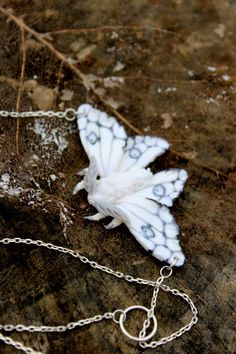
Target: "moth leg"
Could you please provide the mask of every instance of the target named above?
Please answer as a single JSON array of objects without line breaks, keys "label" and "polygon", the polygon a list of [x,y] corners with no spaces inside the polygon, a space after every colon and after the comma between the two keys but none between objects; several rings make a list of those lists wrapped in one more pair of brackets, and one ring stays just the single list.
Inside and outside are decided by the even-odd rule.
[{"label": "moth leg", "polygon": [[118,219],[114,218],[109,224],[104,227],[107,229],[112,229],[122,224],[122,222]]},{"label": "moth leg", "polygon": [[86,175],[86,174],[88,170],[88,168],[85,168],[81,170],[76,173],[76,175],[82,176]]},{"label": "moth leg", "polygon": [[84,181],[82,181],[78,183],[75,187],[72,193],[73,193],[74,196],[77,192],[78,192],[83,189],[85,189]]},{"label": "moth leg", "polygon": [[90,216],[84,217],[86,219],[93,221],[98,221],[106,217],[107,216],[99,212],[95,214]]}]

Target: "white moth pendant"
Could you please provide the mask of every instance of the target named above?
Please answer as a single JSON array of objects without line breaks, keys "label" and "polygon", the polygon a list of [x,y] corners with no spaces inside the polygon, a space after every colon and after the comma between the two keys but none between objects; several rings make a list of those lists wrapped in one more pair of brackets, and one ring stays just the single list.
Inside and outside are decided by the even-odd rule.
[{"label": "white moth pendant", "polygon": [[168,142],[161,138],[149,136],[140,136],[128,137],[124,128],[112,117],[88,104],[84,104],[79,107],[77,121],[82,144],[90,161],[89,167],[84,169],[80,174],[85,176],[83,181],[79,182],[74,189],[73,194],[77,193],[80,189],[85,189],[88,193],[88,202],[96,208],[98,213],[86,219],[97,221],[109,216],[114,218],[105,228],[112,229],[124,223],[140,244],[155,257],[170,264],[177,258],[176,266],[182,266],[185,259],[177,238],[179,228],[168,208],[173,205],[173,201],[182,191],[188,174],[182,169],[171,169],[153,174],[150,169],[145,167],[169,148]]}]

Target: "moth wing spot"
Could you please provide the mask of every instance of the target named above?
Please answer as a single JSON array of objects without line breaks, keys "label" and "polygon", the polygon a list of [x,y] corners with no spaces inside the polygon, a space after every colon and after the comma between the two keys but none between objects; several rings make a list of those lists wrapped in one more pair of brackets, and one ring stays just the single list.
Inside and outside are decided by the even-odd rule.
[{"label": "moth wing spot", "polygon": [[89,142],[90,143],[93,145],[95,145],[99,139],[99,138],[95,132],[91,131],[86,137],[86,138]]},{"label": "moth wing spot", "polygon": [[161,197],[165,195],[165,190],[164,186],[160,185],[155,185],[153,188],[153,194],[158,197]]},{"label": "moth wing spot", "polygon": [[133,148],[129,149],[129,156],[133,159],[138,159],[141,155],[142,154],[140,150],[141,149],[139,149],[136,147],[131,147]]},{"label": "moth wing spot", "polygon": [[144,236],[149,239],[149,238],[153,238],[155,237],[155,233],[151,226],[152,225],[144,225],[140,227],[142,228],[141,229]]}]

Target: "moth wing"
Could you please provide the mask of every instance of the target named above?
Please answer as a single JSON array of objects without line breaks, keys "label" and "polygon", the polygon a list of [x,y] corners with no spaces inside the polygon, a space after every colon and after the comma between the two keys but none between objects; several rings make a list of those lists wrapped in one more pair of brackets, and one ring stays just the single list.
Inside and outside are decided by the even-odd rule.
[{"label": "moth wing", "polygon": [[157,137],[149,136],[135,136],[127,138],[127,143],[124,149],[124,155],[119,165],[119,171],[138,170],[145,167],[151,163],[155,158],[163,154],[169,147],[169,143],[165,140],[161,138]]},{"label": "moth wing", "polygon": [[163,205],[169,206],[173,206],[173,200],[176,199],[183,190],[186,181],[188,177],[187,172],[182,169],[171,169],[165,170],[160,172],[153,175],[150,185],[144,187],[136,192],[137,195],[151,199]]},{"label": "moth wing", "polygon": [[89,166],[87,169],[86,174],[85,172],[84,183],[85,189],[87,190],[88,194],[91,194],[93,190],[94,185],[97,179],[98,173],[97,165],[96,164],[96,160],[94,156],[91,156],[91,158]]},{"label": "moth wing", "polygon": [[106,113],[94,108],[88,104],[84,104],[79,107],[77,123],[79,128],[81,141],[89,159],[93,156],[95,157],[100,177],[108,176],[115,172],[122,172],[130,170],[138,170],[145,167],[157,157],[164,153],[169,147],[168,142],[162,138],[149,136],[140,136],[128,137],[124,127],[118,123],[114,117],[109,117]]},{"label": "moth wing", "polygon": [[123,148],[126,146],[127,140],[127,135],[124,128],[113,117],[109,117],[106,113],[94,108],[88,104],[82,104],[78,110],[78,117],[77,122],[80,133],[80,139],[90,161],[93,155],[94,156],[99,175],[101,177],[107,176],[118,169],[119,164],[124,154]]},{"label": "moth wing", "polygon": [[166,206],[162,206],[157,203],[142,196],[132,194],[134,195],[129,195],[123,198],[116,204],[116,208],[121,214],[123,218],[123,221],[140,244],[155,257],[161,261],[165,261],[172,265],[176,256],[177,260],[176,266],[182,266],[185,260],[185,258],[177,237],[179,232],[179,228],[169,210]]}]

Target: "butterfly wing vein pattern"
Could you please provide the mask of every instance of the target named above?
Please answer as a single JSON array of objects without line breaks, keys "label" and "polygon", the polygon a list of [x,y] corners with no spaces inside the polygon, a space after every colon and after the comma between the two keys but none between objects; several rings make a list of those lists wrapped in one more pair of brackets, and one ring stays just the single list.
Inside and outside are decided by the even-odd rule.
[{"label": "butterfly wing vein pattern", "polygon": [[170,169],[154,174],[146,167],[157,157],[164,153],[169,147],[168,142],[161,138],[150,136],[139,136],[129,137],[123,126],[118,123],[115,118],[111,117],[88,104],[84,104],[79,107],[77,123],[79,128],[81,141],[90,162],[89,167],[83,170],[84,180],[78,183],[74,190],[74,194],[84,187],[88,193],[88,200],[99,212],[95,215],[88,218],[92,220],[99,220],[109,215],[114,218],[107,228],[113,228],[124,223],[140,244],[155,257],[170,264],[177,258],[177,266],[183,265],[185,258],[181,249],[178,238],[179,228],[168,208],[173,205],[173,201],[183,190],[187,177],[186,171],[181,169]]}]

